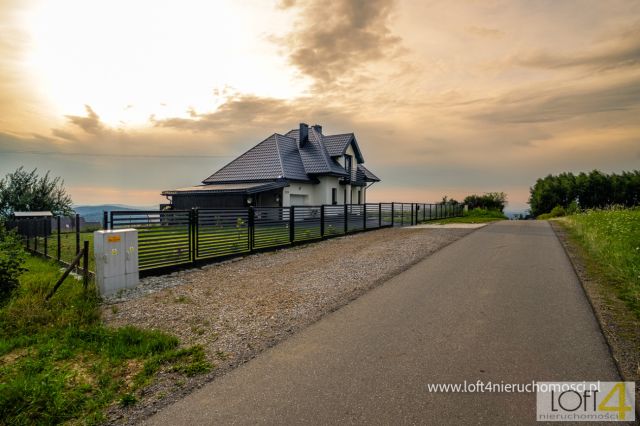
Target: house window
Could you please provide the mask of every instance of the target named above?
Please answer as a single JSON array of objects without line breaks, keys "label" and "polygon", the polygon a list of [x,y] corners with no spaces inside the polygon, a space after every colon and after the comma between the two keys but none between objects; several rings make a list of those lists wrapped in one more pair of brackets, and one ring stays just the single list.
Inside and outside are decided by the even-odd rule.
[{"label": "house window", "polygon": [[349,155],[345,155],[345,168],[349,175],[350,176],[351,176],[352,166],[352,157]]},{"label": "house window", "polygon": [[362,191],[358,190],[357,195],[357,204],[361,204],[361,192]]},{"label": "house window", "polygon": [[331,200],[332,205],[336,205],[337,203],[337,188],[332,188],[332,193]]}]

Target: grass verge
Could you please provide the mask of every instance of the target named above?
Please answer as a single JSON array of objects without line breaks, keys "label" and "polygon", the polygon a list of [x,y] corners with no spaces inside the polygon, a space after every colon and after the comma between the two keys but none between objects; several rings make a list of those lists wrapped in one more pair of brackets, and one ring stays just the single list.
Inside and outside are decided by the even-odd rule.
[{"label": "grass verge", "polygon": [[572,239],[582,247],[595,271],[609,284],[609,288],[620,300],[624,301],[631,312],[640,320],[640,209],[628,209],[624,210],[597,210],[569,216],[563,218],[558,221],[564,225]]},{"label": "grass verge", "polygon": [[29,269],[21,275],[18,289],[8,304],[0,308],[0,419],[8,424],[55,424],[72,421],[93,424],[105,421],[104,411],[107,406],[118,403],[123,406],[136,404],[138,391],[151,382],[156,374],[163,371],[190,376],[208,371],[213,367],[206,359],[202,346],[180,348],[177,338],[161,332],[144,330],[132,327],[106,328],[99,319],[98,300],[93,291],[84,292],[80,281],[70,276],[48,302],[43,299],[60,274],[59,267],[52,262],[30,256],[25,266]]},{"label": "grass verge", "polygon": [[[637,307],[638,282],[637,275],[633,275],[640,263],[640,250],[636,250],[638,242],[638,231],[640,224],[640,210],[628,210],[596,211],[564,217],[550,222],[566,249],[589,299],[624,380],[640,383],[640,318]],[[636,412],[640,416],[640,388],[636,385]]]}]

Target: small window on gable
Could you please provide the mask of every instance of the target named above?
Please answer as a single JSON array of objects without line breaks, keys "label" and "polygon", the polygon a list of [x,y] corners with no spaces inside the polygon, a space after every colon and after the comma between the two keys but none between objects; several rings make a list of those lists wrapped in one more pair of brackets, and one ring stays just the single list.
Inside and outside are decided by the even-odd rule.
[{"label": "small window on gable", "polygon": [[337,203],[337,188],[332,188],[332,202],[331,200],[332,205],[336,205]]}]

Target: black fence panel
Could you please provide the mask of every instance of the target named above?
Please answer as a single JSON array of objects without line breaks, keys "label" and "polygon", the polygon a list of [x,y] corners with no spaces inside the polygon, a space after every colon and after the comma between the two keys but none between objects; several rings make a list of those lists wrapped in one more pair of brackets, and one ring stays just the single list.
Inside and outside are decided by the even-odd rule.
[{"label": "black fence panel", "polygon": [[321,206],[296,206],[293,208],[294,214],[294,241],[297,242],[322,238],[321,229],[321,213],[322,209]]},{"label": "black fence panel", "polygon": [[347,205],[348,223],[348,232],[353,232],[360,231],[364,229],[365,217],[365,210],[364,205]]},{"label": "black fence panel", "polygon": [[328,237],[345,234],[345,214],[346,210],[344,205],[324,205],[324,235],[322,236]]},{"label": "black fence panel", "polygon": [[382,212],[381,208],[381,204],[365,204],[365,214],[366,218],[365,225],[365,229],[374,229],[382,227],[381,220]]},{"label": "black fence panel", "polygon": [[380,204],[381,214],[381,226],[392,226],[393,224],[393,203],[382,203]]},{"label": "black fence panel", "polygon": [[286,245],[291,242],[290,227],[290,207],[255,207],[253,210],[254,214],[253,227],[253,236],[252,241],[254,249],[262,249]]},{"label": "black fence panel", "polygon": [[134,228],[138,230],[138,239],[139,267],[141,271],[152,269],[185,264],[192,261],[192,242],[191,235],[193,222],[191,216],[193,212],[185,210],[167,210],[163,211],[132,211],[118,212],[114,211],[110,213],[110,221],[111,229],[117,229]]},{"label": "black fence panel", "polygon": [[195,259],[203,259],[212,257],[227,256],[247,252],[251,250],[250,242],[249,221],[249,209],[243,208],[241,209],[199,209],[194,211],[196,218],[195,243],[196,251]]}]

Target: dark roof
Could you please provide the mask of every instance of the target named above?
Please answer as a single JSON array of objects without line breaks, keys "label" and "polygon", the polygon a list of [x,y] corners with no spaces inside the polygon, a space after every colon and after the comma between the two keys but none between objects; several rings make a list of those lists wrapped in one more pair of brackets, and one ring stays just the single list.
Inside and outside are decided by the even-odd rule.
[{"label": "dark roof", "polygon": [[208,193],[226,193],[251,194],[288,186],[287,182],[283,180],[279,180],[274,182],[242,183],[213,184],[207,185],[202,185],[165,191],[161,192],[163,196],[167,196],[180,194],[189,195]]},{"label": "dark roof", "polygon": [[203,181],[204,184],[229,182],[256,181],[265,181],[279,179],[285,179],[305,181],[310,180],[305,172],[295,140],[289,137],[277,134],[273,134],[231,162]]},{"label": "dark roof", "polygon": [[[302,148],[298,148],[306,173],[314,175],[323,174],[327,174],[341,176],[347,176],[348,174],[344,168],[331,158],[326,149],[323,143],[323,135],[313,127],[309,127],[309,140]],[[299,129],[294,129],[285,134],[296,141],[296,146],[298,146],[299,133]]]},{"label": "dark roof", "polygon": [[[353,133],[334,135],[323,135],[320,127],[309,126],[309,141],[299,148],[298,137],[299,129],[294,129],[283,135],[275,133],[238,157],[204,180],[202,184],[214,184],[252,182],[266,182],[279,180],[304,181],[313,181],[317,175],[330,175],[342,177],[348,176],[347,171],[333,158],[342,156],[349,146],[353,146],[358,164],[364,161],[356,140]],[[363,181],[380,181],[377,177],[368,171],[362,173]],[[165,195],[172,191],[165,191]]]},{"label": "dark roof", "polygon": [[336,157],[344,155],[349,145],[353,145],[356,158],[358,163],[363,163],[364,159],[358,145],[354,133],[346,133],[348,134],[326,135],[323,137],[323,141],[328,153],[332,157]]},{"label": "dark roof", "polygon": [[356,180],[358,181],[373,182],[379,182],[380,180],[377,176],[367,169],[364,165],[360,164],[358,164],[357,169],[357,176]]}]

